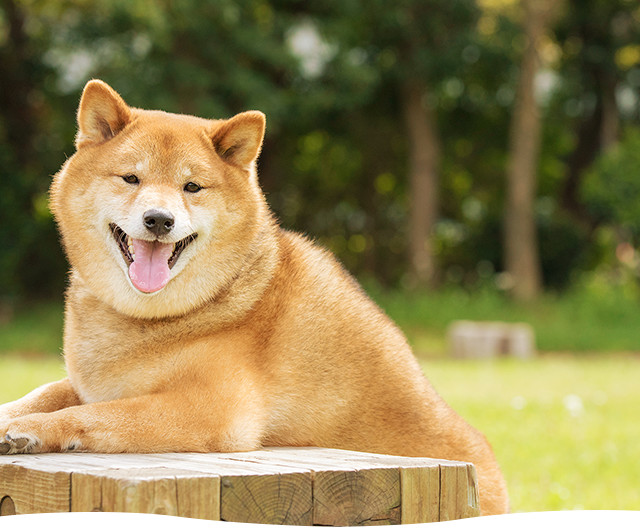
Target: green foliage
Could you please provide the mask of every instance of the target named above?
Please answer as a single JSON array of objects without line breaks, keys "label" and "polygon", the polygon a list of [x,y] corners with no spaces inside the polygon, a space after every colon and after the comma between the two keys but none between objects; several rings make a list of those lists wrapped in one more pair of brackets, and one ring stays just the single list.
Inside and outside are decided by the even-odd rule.
[{"label": "green foliage", "polygon": [[640,244],[640,202],[638,198],[640,194],[640,128],[629,128],[620,143],[614,146],[597,160],[592,169],[588,174],[583,191],[583,196],[585,203],[591,214],[598,222],[616,226],[634,238],[635,242]]},{"label": "green foliage", "polygon": [[70,2],[66,10],[66,40],[53,38],[56,48],[52,53],[59,68],[64,71],[65,63],[78,61],[78,54],[89,54],[84,74],[67,89],[79,90],[88,77],[100,77],[113,84],[131,104],[215,118],[225,117],[248,108],[260,108],[270,117],[270,127],[277,128],[289,111],[293,98],[288,86],[296,75],[297,62],[286,45],[285,33],[291,21],[285,11],[276,13],[271,2],[257,0],[241,3],[226,0],[198,2],[194,1],[149,3],[145,2],[109,2],[98,6],[88,3]]},{"label": "green foliage", "polygon": [[59,133],[47,130],[53,114],[43,110],[51,94],[47,85],[51,71],[43,60],[47,43],[37,25],[28,29],[20,9],[9,2],[3,4],[0,16],[0,125],[0,306],[37,292],[43,297],[62,290],[64,279],[64,263],[50,215],[46,206],[46,194],[48,178],[62,161],[63,155],[52,150],[63,149]]},{"label": "green foliage", "polygon": [[541,263],[544,281],[548,288],[560,292],[570,288],[573,282],[580,273],[589,267],[591,256],[588,231],[581,224],[577,223],[564,212],[555,209],[550,212],[540,212],[538,216],[538,228]]}]

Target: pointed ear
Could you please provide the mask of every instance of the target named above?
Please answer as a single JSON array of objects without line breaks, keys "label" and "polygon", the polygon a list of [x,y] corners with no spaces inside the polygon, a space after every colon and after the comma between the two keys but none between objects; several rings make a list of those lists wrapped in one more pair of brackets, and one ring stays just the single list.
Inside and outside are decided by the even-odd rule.
[{"label": "pointed ear", "polygon": [[118,93],[101,80],[91,80],[86,85],[83,92],[78,110],[77,120],[78,124],[78,131],[76,137],[76,149],[86,145],[103,143],[118,134],[132,119],[132,114],[131,110]]},{"label": "pointed ear", "polygon": [[257,157],[260,151],[264,135],[266,122],[265,115],[258,111],[249,111],[241,113],[222,123],[213,133],[212,139],[215,150],[221,158],[230,164],[241,167],[246,169]]}]

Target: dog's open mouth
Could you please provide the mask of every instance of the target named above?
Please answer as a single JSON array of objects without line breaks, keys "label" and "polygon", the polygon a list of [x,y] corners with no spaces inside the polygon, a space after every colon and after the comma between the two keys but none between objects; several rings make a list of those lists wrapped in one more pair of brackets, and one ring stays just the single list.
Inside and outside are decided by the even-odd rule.
[{"label": "dog's open mouth", "polygon": [[129,269],[129,276],[134,286],[139,290],[146,293],[156,292],[164,287],[170,278],[170,271],[174,266],[185,248],[197,238],[196,232],[175,243],[163,243],[159,241],[148,241],[135,239],[128,235],[119,227],[111,222],[110,228],[116,242]]}]

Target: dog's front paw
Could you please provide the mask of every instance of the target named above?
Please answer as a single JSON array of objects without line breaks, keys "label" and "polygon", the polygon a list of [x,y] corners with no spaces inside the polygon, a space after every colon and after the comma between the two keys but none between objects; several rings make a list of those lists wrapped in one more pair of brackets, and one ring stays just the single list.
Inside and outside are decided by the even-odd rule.
[{"label": "dog's front paw", "polygon": [[41,444],[39,439],[32,435],[24,433],[6,433],[4,437],[0,439],[0,454],[24,454],[37,452]]}]

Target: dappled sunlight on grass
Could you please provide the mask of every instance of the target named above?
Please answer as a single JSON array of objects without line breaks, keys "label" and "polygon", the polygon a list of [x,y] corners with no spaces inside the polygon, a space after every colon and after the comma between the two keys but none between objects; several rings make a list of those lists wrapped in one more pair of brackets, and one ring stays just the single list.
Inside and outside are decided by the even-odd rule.
[{"label": "dappled sunlight on grass", "polygon": [[640,509],[640,492],[638,485],[640,462],[637,457],[637,446],[640,435],[638,412],[640,408],[640,356],[590,356],[586,358],[563,356],[524,361],[502,360],[493,362],[459,361],[441,360],[422,363],[425,371],[440,394],[473,425],[485,433],[493,446],[508,483],[513,512],[573,509]]}]

